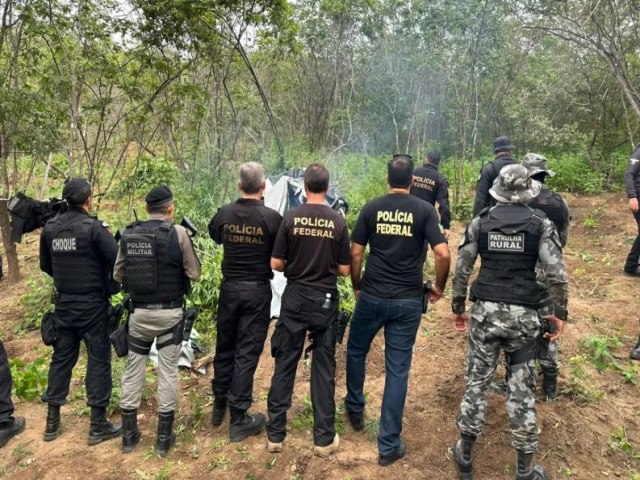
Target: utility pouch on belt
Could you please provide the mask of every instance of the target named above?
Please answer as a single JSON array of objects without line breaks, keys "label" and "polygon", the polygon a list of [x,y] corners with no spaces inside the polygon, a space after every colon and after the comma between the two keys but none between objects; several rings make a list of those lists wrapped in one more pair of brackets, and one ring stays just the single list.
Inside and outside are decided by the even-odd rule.
[{"label": "utility pouch on belt", "polygon": [[432,289],[432,283],[431,281],[427,281],[423,283],[423,295],[422,312],[423,314],[427,312],[429,300],[429,294]]},{"label": "utility pouch on belt", "polygon": [[50,311],[44,314],[42,319],[41,326],[41,335],[43,343],[47,346],[51,346],[57,341],[58,335],[55,320],[55,314]]}]

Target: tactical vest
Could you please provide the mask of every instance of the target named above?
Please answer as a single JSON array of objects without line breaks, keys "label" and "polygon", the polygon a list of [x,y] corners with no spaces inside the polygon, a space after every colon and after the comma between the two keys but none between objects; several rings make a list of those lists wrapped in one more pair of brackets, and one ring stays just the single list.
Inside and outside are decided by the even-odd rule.
[{"label": "tactical vest", "polygon": [[171,222],[156,220],[150,220],[143,222],[137,222],[127,227],[123,233],[121,240],[125,258],[125,265],[124,288],[134,302],[145,303],[161,303],[179,300],[189,291],[190,283],[184,272],[182,251],[179,245],[176,231]]},{"label": "tactical vest", "polygon": [[555,225],[559,232],[564,225],[566,225],[569,220],[566,209],[564,207],[564,203],[560,195],[548,189],[543,188],[538,196],[536,197],[528,203],[529,207],[543,211],[546,215]]},{"label": "tactical vest", "polygon": [[60,215],[48,222],[45,229],[52,233],[51,237],[50,254],[52,261],[54,284],[57,290],[61,293],[80,295],[92,293],[104,295],[106,275],[101,262],[98,253],[91,248],[91,231],[95,220],[87,216],[81,215],[70,221],[66,219],[64,215]]},{"label": "tactical vest", "polygon": [[538,259],[538,251],[542,221],[545,217],[543,212],[524,206],[504,206],[500,205],[481,214],[481,221],[478,242],[478,251],[482,260],[479,276],[471,287],[471,299],[521,305],[537,309],[540,301],[540,296],[536,278],[535,266]]}]

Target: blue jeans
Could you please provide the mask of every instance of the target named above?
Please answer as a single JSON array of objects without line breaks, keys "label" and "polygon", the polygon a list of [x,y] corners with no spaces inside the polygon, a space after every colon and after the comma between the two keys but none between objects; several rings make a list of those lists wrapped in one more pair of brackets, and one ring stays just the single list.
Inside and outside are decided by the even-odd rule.
[{"label": "blue jeans", "polygon": [[386,374],[378,437],[378,447],[380,455],[386,456],[392,454],[400,446],[400,434],[402,430],[402,421],[413,348],[421,318],[422,296],[399,299],[389,299],[377,297],[362,291],[351,322],[347,348],[347,396],[345,400],[345,406],[348,412],[359,413],[364,412],[365,400],[363,389],[365,377],[366,356],[377,332],[384,326],[385,344],[385,360]]}]

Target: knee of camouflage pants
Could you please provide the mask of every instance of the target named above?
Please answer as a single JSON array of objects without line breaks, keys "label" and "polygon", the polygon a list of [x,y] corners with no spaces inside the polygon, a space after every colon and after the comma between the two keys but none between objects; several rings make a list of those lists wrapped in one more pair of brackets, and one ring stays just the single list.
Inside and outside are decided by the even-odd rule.
[{"label": "knee of camouflage pants", "polygon": [[528,453],[537,451],[538,440],[535,403],[535,387],[536,383],[535,366],[535,361],[532,359],[528,362],[510,366],[511,374],[508,381],[507,401],[506,403],[512,435],[512,446],[516,449]]}]

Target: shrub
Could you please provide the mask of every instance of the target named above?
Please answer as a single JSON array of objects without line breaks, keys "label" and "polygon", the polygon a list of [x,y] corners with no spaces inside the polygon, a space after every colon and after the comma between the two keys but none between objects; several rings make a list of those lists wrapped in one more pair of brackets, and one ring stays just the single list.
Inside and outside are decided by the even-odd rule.
[{"label": "shrub", "polygon": [[46,358],[39,358],[29,364],[18,358],[10,360],[10,366],[13,383],[13,390],[15,395],[20,398],[29,401],[35,400],[41,397],[46,388],[48,380],[48,364]]}]

